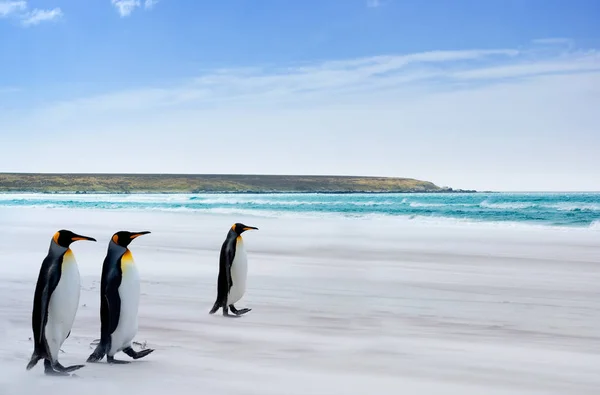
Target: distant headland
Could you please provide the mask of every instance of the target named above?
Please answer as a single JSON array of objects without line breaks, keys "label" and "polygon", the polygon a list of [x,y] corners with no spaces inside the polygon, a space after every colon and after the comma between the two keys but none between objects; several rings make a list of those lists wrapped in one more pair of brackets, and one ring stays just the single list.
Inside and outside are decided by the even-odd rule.
[{"label": "distant headland", "polygon": [[430,182],[407,178],[348,176],[246,175],[204,174],[92,174],[8,173],[0,173],[0,192],[67,193],[430,193],[475,192],[471,190],[454,190],[448,187],[440,187]]}]

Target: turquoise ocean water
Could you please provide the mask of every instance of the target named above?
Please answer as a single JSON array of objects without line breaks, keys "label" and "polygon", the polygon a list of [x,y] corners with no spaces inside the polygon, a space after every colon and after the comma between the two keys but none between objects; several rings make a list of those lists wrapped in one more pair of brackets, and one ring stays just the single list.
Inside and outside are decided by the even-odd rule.
[{"label": "turquoise ocean water", "polygon": [[0,207],[30,207],[125,210],[179,211],[253,215],[275,217],[281,216],[316,217],[400,217],[412,220],[474,222],[489,222],[511,224],[517,223],[538,225],[600,229],[600,193],[516,193],[470,194],[80,194],[0,194]]}]

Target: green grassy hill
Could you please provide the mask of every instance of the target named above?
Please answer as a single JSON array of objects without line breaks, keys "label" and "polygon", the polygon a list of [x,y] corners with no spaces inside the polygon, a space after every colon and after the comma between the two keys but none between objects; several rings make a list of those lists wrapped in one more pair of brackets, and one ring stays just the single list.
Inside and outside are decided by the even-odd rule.
[{"label": "green grassy hill", "polygon": [[366,177],[324,176],[243,175],[192,175],[160,174],[46,174],[0,173],[0,192],[85,193],[165,193],[242,192],[264,193],[275,192],[339,192],[343,193],[360,192],[446,192],[451,190],[441,188],[430,182],[406,178]]}]

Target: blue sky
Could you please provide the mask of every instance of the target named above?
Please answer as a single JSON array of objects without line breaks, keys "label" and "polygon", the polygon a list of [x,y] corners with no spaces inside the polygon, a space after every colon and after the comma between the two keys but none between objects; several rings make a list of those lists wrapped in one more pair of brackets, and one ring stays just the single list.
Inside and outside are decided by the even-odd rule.
[{"label": "blue sky", "polygon": [[[0,171],[354,174],[416,177],[455,187],[503,190],[600,190],[600,154],[600,34],[598,1],[510,0],[494,1],[307,0],[303,1],[95,0],[0,1],[0,138]],[[127,158],[106,160],[105,154],[127,144]],[[255,159],[231,161],[234,156]]]}]

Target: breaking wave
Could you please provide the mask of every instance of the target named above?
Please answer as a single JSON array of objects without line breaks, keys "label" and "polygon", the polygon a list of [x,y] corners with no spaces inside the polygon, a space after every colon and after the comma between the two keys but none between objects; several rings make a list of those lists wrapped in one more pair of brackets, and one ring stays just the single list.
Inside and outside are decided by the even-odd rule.
[{"label": "breaking wave", "polygon": [[542,226],[576,227],[594,229],[600,228],[600,193],[476,193],[418,194],[299,194],[85,194],[0,194],[0,208],[18,207],[64,209],[129,210],[161,211],[191,213],[195,212],[225,214],[243,214],[270,217],[329,217],[364,218],[394,217],[422,221],[455,221],[461,223],[479,223],[526,224]]}]

